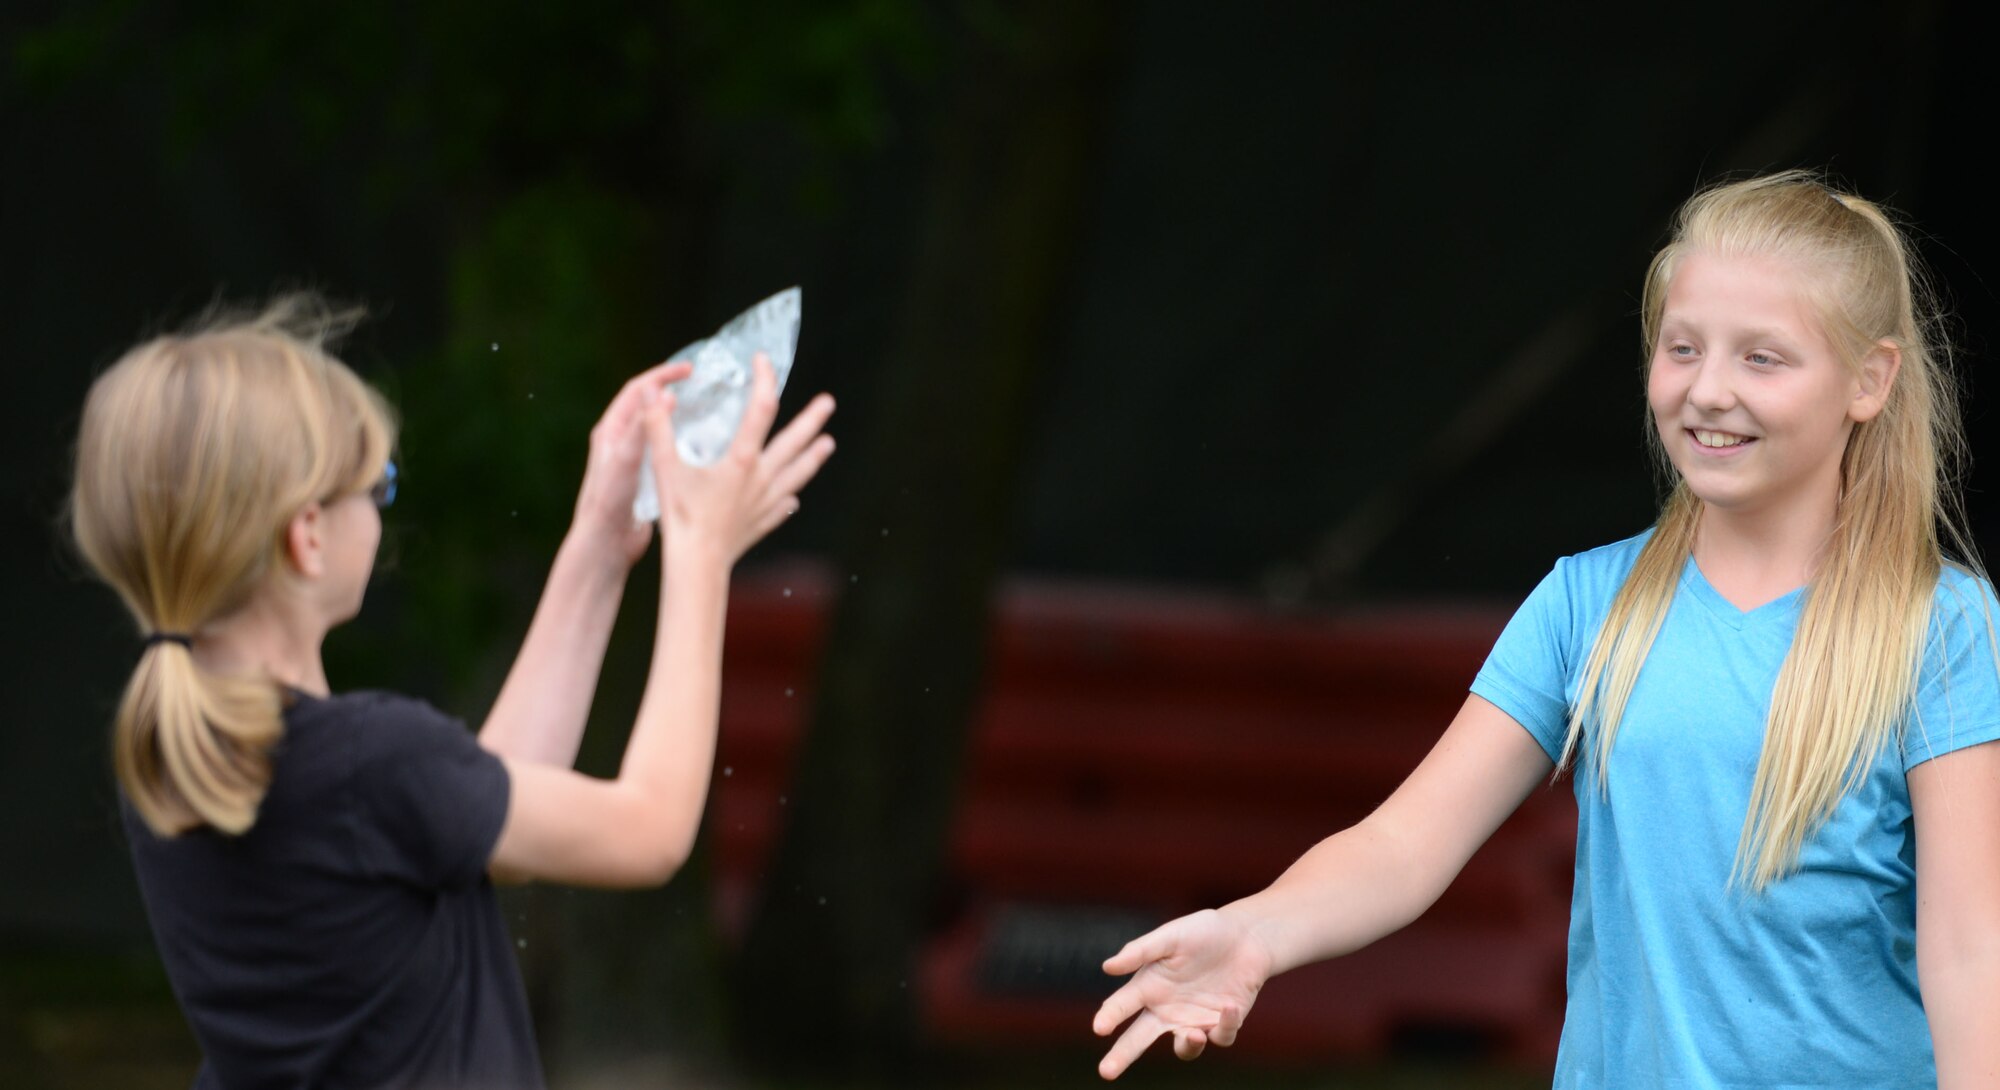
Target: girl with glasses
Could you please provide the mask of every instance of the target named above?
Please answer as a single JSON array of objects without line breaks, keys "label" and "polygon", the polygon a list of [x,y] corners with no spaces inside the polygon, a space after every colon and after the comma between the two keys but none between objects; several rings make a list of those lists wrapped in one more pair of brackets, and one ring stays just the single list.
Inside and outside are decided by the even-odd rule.
[{"label": "girl with glasses", "polygon": [[[134,863],[167,974],[205,1055],[197,1086],[538,1088],[543,1082],[518,971],[493,892],[494,878],[627,888],[663,883],[685,859],[697,831],[715,742],[725,600],[733,562],[797,508],[797,496],[832,452],[824,394],[774,437],[775,381],[762,360],[734,447],[711,468],[689,468],[676,457],[669,412],[687,364],[658,365],[627,382],[594,428],[575,515],[520,653],[478,734],[423,702],[387,692],[335,691],[320,662],[324,635],[359,612],[381,534],[379,510],[396,497],[395,416],[382,398],[326,350],[326,337],[346,320],[311,299],[291,296],[254,315],[227,316],[135,347],[95,381],[84,407],[68,516],[80,553],[132,613],[146,644],[115,717],[112,751]],[[618,777],[599,781],[572,768],[626,575],[654,537],[630,512],[647,443],[662,492],[662,601],[648,682]]]}]

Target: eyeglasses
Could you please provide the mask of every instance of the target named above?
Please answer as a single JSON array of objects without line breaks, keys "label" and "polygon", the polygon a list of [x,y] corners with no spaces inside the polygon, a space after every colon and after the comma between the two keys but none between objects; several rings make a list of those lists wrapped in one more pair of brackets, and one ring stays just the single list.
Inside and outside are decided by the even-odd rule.
[{"label": "eyeglasses", "polygon": [[386,462],[383,474],[369,489],[370,498],[378,508],[386,508],[392,505],[396,497],[398,480],[398,467],[393,459]]}]

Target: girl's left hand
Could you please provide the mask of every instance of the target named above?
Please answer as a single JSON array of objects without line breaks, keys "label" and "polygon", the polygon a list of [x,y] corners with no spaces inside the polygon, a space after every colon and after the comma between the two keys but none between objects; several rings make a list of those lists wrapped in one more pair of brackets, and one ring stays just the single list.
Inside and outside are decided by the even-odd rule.
[{"label": "girl's left hand", "polygon": [[686,378],[693,371],[690,362],[678,361],[656,365],[627,381],[590,433],[590,447],[570,537],[628,570],[645,552],[653,534],[653,525],[633,519],[632,510],[646,442],[644,415],[646,406],[656,400],[668,385]]}]

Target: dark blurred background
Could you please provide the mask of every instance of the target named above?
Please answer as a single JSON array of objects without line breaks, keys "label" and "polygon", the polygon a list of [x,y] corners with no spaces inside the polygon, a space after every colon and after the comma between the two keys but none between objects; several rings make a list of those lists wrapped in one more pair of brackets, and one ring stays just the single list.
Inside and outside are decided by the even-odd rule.
[{"label": "dark blurred background", "polygon": [[[1995,333],[1995,201],[1977,168],[1992,115],[1980,8],[1967,1],[1818,4],[1693,0],[1670,6],[836,0],[741,3],[166,5],[11,3],[0,26],[0,326],[5,332],[0,514],[9,708],[0,747],[0,1080],[11,1086],[184,1086],[196,1053],[159,974],[117,829],[103,735],[138,645],[113,596],[87,580],[56,530],[78,410],[91,377],[133,342],[222,299],[311,286],[373,313],[342,354],[401,407],[403,484],[366,611],[326,646],[334,685],[413,691],[476,724],[511,659],[572,505],[588,427],[623,378],[785,285],[805,287],[805,321],[786,405],[832,390],[841,449],[794,520],[745,560],[733,640],[728,738],[768,739],[759,781],[727,775],[696,863],[657,894],[508,893],[545,1051],[557,1084],[1083,1084],[1095,1053],[1083,1025],[1106,984],[1084,977],[1024,989],[1005,966],[1084,965],[1156,918],[1245,892],[1394,783],[1388,773],[1319,791],[1258,786],[1314,766],[1326,738],[1396,736],[1383,760],[1400,770],[1444,724],[1494,627],[1557,557],[1642,530],[1658,493],[1643,449],[1636,290],[1673,207],[1699,184],[1730,173],[1813,165],[1910,219],[1951,316],[1976,465],[1967,482],[1975,537],[1995,531],[1993,401],[1983,377]],[[1537,1085],[1554,1041],[1382,991],[1367,1032],[1258,1052],[1253,1043],[1186,1072],[1156,1056],[1132,1078],[1211,1085]],[[1175,855],[1163,822],[1204,805],[1222,822],[1297,814],[1287,833],[1213,846],[1251,870],[1146,894],[1144,860]],[[629,594],[582,763],[614,769],[642,675],[657,575],[642,563]],[[1071,854],[1011,888],[979,859],[988,832]],[[1506,959],[1508,933],[1561,934],[1567,870],[1548,917],[1485,924],[1468,960]],[[1158,683],[1191,718],[1163,733],[1113,722]],[[1127,774],[1171,785],[1153,821],[1119,810]],[[718,844],[720,812],[760,814],[761,840]]]}]

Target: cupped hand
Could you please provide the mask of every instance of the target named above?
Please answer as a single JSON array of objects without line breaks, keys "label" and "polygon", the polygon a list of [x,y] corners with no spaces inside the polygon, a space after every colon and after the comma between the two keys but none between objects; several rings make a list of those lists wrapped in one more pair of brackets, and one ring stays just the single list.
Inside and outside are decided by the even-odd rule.
[{"label": "cupped hand", "polygon": [[769,360],[761,352],[753,358],[753,388],[732,444],[712,466],[688,466],[678,455],[672,422],[673,391],[664,392],[645,411],[645,428],[653,453],[655,477],[661,489],[661,533],[670,540],[686,538],[700,542],[729,564],[799,509],[798,492],[814,477],[834,450],[834,440],[822,431],[835,406],[831,397],[820,393],[783,429],[771,436],[778,405],[776,382]]},{"label": "cupped hand", "polygon": [[576,507],[571,534],[629,569],[645,551],[651,539],[652,525],[633,519],[632,510],[647,438],[645,419],[647,405],[654,404],[668,386],[687,377],[692,371],[691,363],[676,361],[655,365],[626,382],[590,433],[589,453]]},{"label": "cupped hand", "polygon": [[1175,1053],[1181,1060],[1195,1059],[1210,1042],[1221,1048],[1233,1044],[1251,1006],[1270,973],[1272,956],[1245,923],[1225,912],[1206,910],[1171,921],[1131,942],[1103,964],[1104,971],[1113,975],[1134,974],[1103,1003],[1092,1022],[1096,1035],[1109,1036],[1129,1018],[1131,1022],[1099,1063],[1099,1074],[1107,1080],[1119,1077],[1159,1036],[1171,1034]]}]

